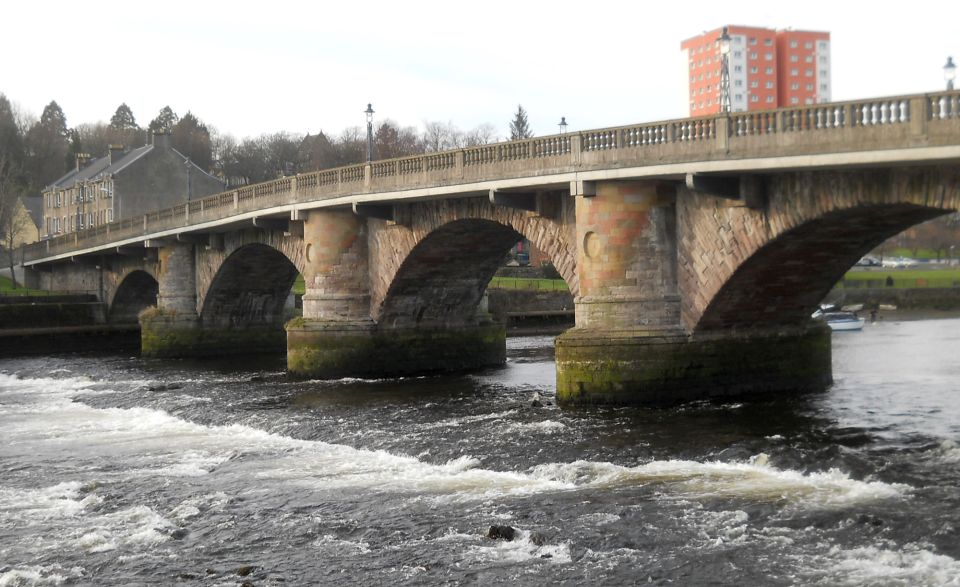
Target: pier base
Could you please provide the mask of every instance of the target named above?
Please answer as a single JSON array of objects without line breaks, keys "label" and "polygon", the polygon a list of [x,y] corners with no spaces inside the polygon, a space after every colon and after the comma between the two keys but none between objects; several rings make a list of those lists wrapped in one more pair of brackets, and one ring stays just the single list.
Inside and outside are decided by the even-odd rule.
[{"label": "pier base", "polygon": [[145,357],[156,357],[181,358],[265,354],[283,354],[285,347],[285,333],[281,324],[251,324],[235,327],[205,324],[195,315],[184,315],[152,309],[141,313],[139,320],[141,328],[141,355]]},{"label": "pier base", "polygon": [[556,340],[557,400],[564,404],[608,404],[631,405],[674,403],[687,400],[773,392],[803,392],[824,390],[832,383],[831,336],[829,328],[821,323],[798,328],[732,333],[713,333],[693,335],[671,330],[600,330],[573,328]]},{"label": "pier base", "polygon": [[386,377],[432,373],[464,371],[503,364],[506,358],[505,329],[503,324],[489,323],[446,329],[379,329],[371,322],[351,322],[319,321],[299,318],[293,320],[286,325],[288,371],[294,375],[327,379],[345,377]]}]

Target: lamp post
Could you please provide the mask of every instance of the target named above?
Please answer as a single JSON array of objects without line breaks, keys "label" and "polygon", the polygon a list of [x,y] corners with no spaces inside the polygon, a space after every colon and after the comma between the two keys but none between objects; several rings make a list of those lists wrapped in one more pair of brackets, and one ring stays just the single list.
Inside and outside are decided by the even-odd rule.
[{"label": "lamp post", "polygon": [[720,99],[720,109],[721,113],[727,113],[731,112],[730,91],[729,57],[731,38],[728,32],[728,27],[724,26],[722,30],[721,36],[717,39],[721,58]]},{"label": "lamp post", "polygon": [[956,67],[953,61],[952,56],[948,56],[947,61],[943,68],[944,76],[947,91],[952,91],[954,88],[954,81],[956,74]]},{"label": "lamp post", "polygon": [[562,116],[560,121],[558,125],[560,134],[565,134],[567,130],[568,125],[565,119],[566,118]]},{"label": "lamp post", "polygon": [[372,124],[374,111],[371,104],[369,102],[365,112],[367,125],[367,162],[372,161]]}]

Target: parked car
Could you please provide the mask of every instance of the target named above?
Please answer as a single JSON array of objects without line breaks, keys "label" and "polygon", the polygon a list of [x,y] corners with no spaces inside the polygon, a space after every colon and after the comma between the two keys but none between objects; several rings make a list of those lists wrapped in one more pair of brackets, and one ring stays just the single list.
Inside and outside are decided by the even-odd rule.
[{"label": "parked car", "polygon": [[918,262],[912,259],[903,257],[891,257],[883,259],[882,265],[883,267],[892,268],[907,268],[916,266]]},{"label": "parked car", "polygon": [[881,263],[879,259],[871,255],[866,255],[859,260],[856,264],[856,266],[866,267],[875,266],[881,266]]}]

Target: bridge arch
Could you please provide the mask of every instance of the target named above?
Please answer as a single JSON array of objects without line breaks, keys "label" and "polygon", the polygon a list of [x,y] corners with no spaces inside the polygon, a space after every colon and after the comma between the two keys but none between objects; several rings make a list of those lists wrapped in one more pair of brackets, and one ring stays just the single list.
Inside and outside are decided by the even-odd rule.
[{"label": "bridge arch", "polygon": [[156,276],[146,269],[139,268],[129,270],[122,274],[117,281],[118,285],[114,289],[108,304],[108,317],[110,322],[137,322],[138,314],[145,308],[156,305],[159,286]]},{"label": "bridge arch", "polygon": [[300,271],[290,258],[277,249],[259,242],[239,245],[223,259],[216,271],[211,277],[200,304],[198,314],[205,325],[228,327],[245,327],[251,324],[275,324],[279,327],[282,323],[292,287]]},{"label": "bridge arch", "polygon": [[700,194],[684,193],[679,200],[680,224],[683,230],[679,254],[684,327],[695,332],[803,325],[821,300],[859,258],[890,237],[914,225],[960,209],[960,174],[940,168],[918,169],[880,169],[851,172],[809,172],[779,175],[768,182],[769,199],[765,210],[753,210]]},{"label": "bridge arch", "polygon": [[525,237],[550,258],[575,295],[579,289],[576,268],[574,199],[557,194],[555,213],[548,217],[517,209],[494,206],[484,197],[411,204],[405,215],[409,222],[391,225],[379,220],[371,220],[370,244],[371,274],[371,316],[378,324],[389,327],[452,326],[470,321],[490,279],[502,264],[510,248]]},{"label": "bridge arch", "polygon": [[[303,238],[276,230],[247,229],[225,233],[223,237],[223,246],[219,248],[203,247],[197,251],[197,314],[210,318],[218,314],[222,315],[230,295],[239,295],[246,286],[255,290],[262,287],[261,279],[274,278],[286,279],[290,265],[294,268],[294,281],[297,273],[304,273]],[[259,273],[251,273],[246,276],[236,274],[237,269],[252,261],[257,256],[268,265],[263,268],[252,268]],[[214,290],[219,295],[217,302],[209,303],[207,299]],[[233,256],[247,247],[253,247],[237,257]],[[227,280],[218,282],[224,275],[226,270]],[[277,274],[269,274],[270,269],[276,270]],[[220,309],[214,311],[214,303]],[[262,276],[258,271],[267,271]]]}]

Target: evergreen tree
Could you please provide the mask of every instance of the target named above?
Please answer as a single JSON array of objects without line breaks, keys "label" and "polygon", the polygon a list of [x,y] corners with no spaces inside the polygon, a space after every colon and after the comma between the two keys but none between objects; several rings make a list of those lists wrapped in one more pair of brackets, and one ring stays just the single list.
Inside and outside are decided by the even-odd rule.
[{"label": "evergreen tree", "polygon": [[71,164],[69,152],[69,131],[64,113],[56,102],[52,101],[44,109],[39,121],[33,124],[26,133],[25,144],[27,155],[25,170],[29,183],[28,194],[38,194],[42,188],[62,176]]},{"label": "evergreen tree", "polygon": [[132,111],[126,103],[122,103],[116,110],[109,123],[110,128],[116,130],[124,130],[139,129]]},{"label": "evergreen tree", "polygon": [[160,111],[157,117],[150,122],[148,129],[151,133],[162,132],[172,132],[173,127],[178,123],[179,119],[177,115],[169,106],[165,106]]},{"label": "evergreen tree", "polygon": [[521,105],[518,105],[518,109],[510,125],[511,140],[517,140],[529,138],[533,136],[533,134],[529,127],[527,113]]},{"label": "evergreen tree", "polygon": [[190,111],[172,127],[172,144],[174,148],[203,170],[210,171],[212,163],[212,145],[208,128],[194,115]]}]

